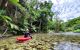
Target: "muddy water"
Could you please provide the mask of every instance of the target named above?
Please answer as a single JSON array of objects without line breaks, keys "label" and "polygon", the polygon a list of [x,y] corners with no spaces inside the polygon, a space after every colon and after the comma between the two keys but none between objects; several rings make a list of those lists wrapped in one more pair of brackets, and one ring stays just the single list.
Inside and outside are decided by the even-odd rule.
[{"label": "muddy water", "polygon": [[54,48],[54,50],[80,50],[80,44],[67,42],[60,42],[60,43],[55,45]]}]

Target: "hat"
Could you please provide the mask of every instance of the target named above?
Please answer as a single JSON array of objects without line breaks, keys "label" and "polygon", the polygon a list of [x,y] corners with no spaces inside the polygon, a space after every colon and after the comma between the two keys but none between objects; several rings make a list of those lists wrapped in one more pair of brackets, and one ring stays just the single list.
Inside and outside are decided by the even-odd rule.
[{"label": "hat", "polygon": [[26,32],[29,32],[29,29],[26,29]]}]

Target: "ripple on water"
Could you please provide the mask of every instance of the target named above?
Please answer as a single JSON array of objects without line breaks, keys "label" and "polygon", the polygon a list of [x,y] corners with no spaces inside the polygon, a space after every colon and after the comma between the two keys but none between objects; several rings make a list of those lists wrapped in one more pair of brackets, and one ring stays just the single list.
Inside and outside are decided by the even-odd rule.
[{"label": "ripple on water", "polygon": [[55,45],[55,46],[54,50],[80,50],[80,44],[73,43],[67,42],[60,42],[59,44]]}]

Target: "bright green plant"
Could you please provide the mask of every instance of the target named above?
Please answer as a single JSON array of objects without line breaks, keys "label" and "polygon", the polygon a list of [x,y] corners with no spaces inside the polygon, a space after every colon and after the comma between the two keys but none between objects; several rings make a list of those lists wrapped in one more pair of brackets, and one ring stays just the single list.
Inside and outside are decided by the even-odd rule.
[{"label": "bright green plant", "polygon": [[66,28],[65,31],[68,32],[72,31],[74,30],[70,27],[68,28]]},{"label": "bright green plant", "polygon": [[74,30],[73,32],[80,33],[80,29],[76,29],[78,30]]}]

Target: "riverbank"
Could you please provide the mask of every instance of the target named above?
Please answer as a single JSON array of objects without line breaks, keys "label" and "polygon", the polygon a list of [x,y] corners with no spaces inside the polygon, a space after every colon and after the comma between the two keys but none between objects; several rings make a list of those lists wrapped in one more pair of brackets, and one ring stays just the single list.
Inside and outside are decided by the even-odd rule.
[{"label": "riverbank", "polygon": [[55,35],[41,34],[34,34],[32,35],[33,39],[28,41],[24,43],[16,43],[16,38],[19,36],[16,36],[4,39],[0,41],[0,50],[2,49],[5,50],[5,49],[10,50],[47,50],[54,49],[55,43],[64,42],[62,41],[67,42],[76,43],[80,44],[80,36],[76,36],[66,35]]}]

